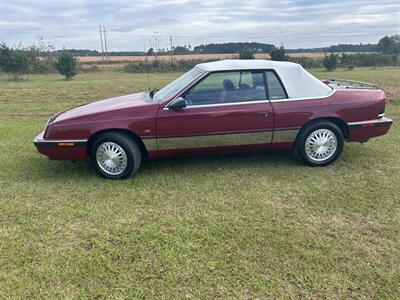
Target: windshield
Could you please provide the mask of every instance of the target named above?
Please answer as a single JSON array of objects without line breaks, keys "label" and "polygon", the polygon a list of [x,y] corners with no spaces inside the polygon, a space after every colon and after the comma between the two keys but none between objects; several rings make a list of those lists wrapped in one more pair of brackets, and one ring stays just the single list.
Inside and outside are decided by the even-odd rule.
[{"label": "windshield", "polygon": [[195,68],[194,68],[184,74],[154,94],[153,101],[155,101],[159,102],[168,99],[174,95],[180,90],[186,86],[202,73],[201,71]]}]

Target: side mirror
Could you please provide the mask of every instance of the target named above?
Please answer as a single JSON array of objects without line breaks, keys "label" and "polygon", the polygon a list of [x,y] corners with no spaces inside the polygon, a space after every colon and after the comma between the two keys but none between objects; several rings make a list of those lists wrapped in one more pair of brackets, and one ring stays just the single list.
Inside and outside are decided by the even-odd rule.
[{"label": "side mirror", "polygon": [[182,109],[186,107],[186,102],[184,98],[180,97],[179,97],[168,106],[169,109],[174,110],[178,110]]}]

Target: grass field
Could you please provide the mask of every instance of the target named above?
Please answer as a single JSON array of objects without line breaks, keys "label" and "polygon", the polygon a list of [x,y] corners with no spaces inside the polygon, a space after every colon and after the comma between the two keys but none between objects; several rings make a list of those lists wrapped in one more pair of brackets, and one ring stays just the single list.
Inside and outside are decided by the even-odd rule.
[{"label": "grass field", "polygon": [[[137,177],[123,181],[110,181],[99,178],[87,162],[51,162],[36,152],[31,140],[43,127],[49,116],[57,111],[99,99],[144,90],[148,85],[145,75],[114,72],[79,75],[69,82],[56,75],[29,76],[27,81],[13,82],[0,75],[0,298],[252,298],[359,298],[392,299],[400,297],[400,98],[400,67],[329,72],[311,71],[320,78],[338,77],[373,82],[383,86],[388,96],[387,115],[396,121],[388,135],[374,139],[365,144],[347,144],[339,160],[327,168],[310,168],[298,164],[290,153],[274,152],[268,153],[215,155],[175,158],[145,162]],[[160,87],[179,74],[150,74],[151,87]]]}]

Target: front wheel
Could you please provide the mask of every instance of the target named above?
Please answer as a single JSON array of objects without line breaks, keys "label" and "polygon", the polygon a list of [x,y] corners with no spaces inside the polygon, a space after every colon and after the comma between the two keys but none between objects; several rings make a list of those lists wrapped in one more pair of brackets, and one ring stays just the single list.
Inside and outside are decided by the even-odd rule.
[{"label": "front wheel", "polygon": [[324,166],[330,164],[338,158],[343,148],[344,142],[344,138],[343,133],[337,125],[328,121],[318,121],[305,127],[299,134],[297,138],[294,151],[297,158],[304,163],[311,166]]},{"label": "front wheel", "polygon": [[125,134],[117,132],[109,132],[101,135],[95,140],[91,148],[91,153],[90,155],[91,161],[97,172],[103,177],[111,179],[121,179],[126,178],[136,173],[140,167],[141,163],[141,152],[139,147],[135,141]]}]

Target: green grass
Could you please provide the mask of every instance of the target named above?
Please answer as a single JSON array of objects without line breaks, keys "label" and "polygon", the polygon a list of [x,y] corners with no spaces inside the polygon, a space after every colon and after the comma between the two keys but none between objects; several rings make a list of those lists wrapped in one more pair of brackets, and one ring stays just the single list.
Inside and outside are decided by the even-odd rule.
[{"label": "green grass", "polygon": [[[288,152],[213,155],[175,158],[146,162],[136,177],[123,181],[109,181],[98,177],[87,162],[63,162],[51,161],[36,152],[32,140],[52,113],[94,100],[144,90],[148,85],[145,75],[113,72],[79,75],[69,82],[56,75],[28,76],[28,81],[10,82],[6,76],[0,76],[0,298],[322,298],[398,298],[400,294],[400,165],[400,95],[399,91],[400,67],[332,72],[311,71],[321,78],[337,77],[373,82],[382,86],[388,93],[387,115],[394,118],[395,123],[388,135],[374,139],[365,144],[347,144],[339,160],[327,168],[310,168],[298,164]],[[179,74],[150,74],[152,87],[160,87]]]}]

